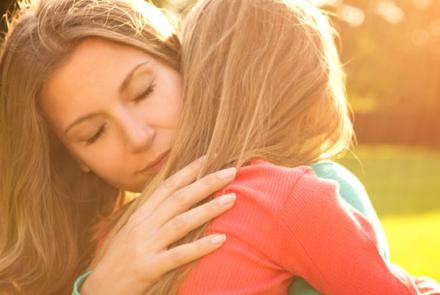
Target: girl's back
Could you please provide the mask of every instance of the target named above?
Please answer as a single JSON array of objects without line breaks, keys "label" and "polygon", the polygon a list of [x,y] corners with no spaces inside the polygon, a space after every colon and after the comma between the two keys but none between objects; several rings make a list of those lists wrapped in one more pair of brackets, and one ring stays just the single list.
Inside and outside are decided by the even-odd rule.
[{"label": "girl's back", "polygon": [[[339,197],[336,185],[332,182],[320,179],[314,173],[310,167],[302,166],[291,168],[279,166],[260,160],[253,160],[251,164],[240,169],[234,182],[227,187],[224,192],[237,194],[237,199],[234,208],[212,222],[206,232],[224,232],[229,237],[222,248],[202,259],[185,280],[179,291],[180,294],[286,294],[287,289],[293,278],[300,276],[324,294],[411,294],[412,286],[408,277],[392,273],[378,251],[377,239],[372,225],[357,211],[348,205]],[[408,280],[408,287],[401,283],[401,279]]]}]

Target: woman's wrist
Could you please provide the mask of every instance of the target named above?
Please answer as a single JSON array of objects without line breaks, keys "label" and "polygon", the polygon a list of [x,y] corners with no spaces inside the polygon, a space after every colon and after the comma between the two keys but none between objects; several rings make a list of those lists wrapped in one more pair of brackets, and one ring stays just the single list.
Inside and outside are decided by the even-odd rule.
[{"label": "woman's wrist", "polygon": [[114,271],[110,272],[106,268],[100,270],[97,268],[92,271],[85,273],[79,277],[75,283],[77,293],[73,293],[72,295],[98,295],[103,294],[107,295],[120,294],[126,294],[135,295],[144,293],[148,287],[138,281],[126,271],[122,271],[117,276]]}]

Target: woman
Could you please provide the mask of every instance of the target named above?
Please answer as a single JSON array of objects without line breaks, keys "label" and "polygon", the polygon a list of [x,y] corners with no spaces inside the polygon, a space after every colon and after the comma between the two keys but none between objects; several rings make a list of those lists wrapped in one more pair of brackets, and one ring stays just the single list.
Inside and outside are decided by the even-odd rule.
[{"label": "woman", "polygon": [[[156,121],[158,131],[142,128],[146,122],[144,110],[131,107],[131,103],[151,94],[151,84],[142,83],[150,70],[140,67],[136,78],[121,97],[132,102],[125,106],[125,117],[119,117],[117,134],[101,153],[88,154],[88,159],[78,145],[71,144],[56,127],[55,121],[71,119],[55,116],[59,111],[54,103],[45,104],[42,94],[50,86],[47,82],[56,70],[69,61],[72,52],[86,37],[97,36],[140,49],[156,62],[156,68],[167,69],[161,84],[162,95],[170,94],[168,87],[174,88],[172,98],[178,103],[178,78],[175,73],[179,68],[179,42],[161,14],[143,2],[109,1],[43,1],[33,8],[23,8],[4,44],[1,61],[1,138],[2,194],[1,267],[2,291],[40,294],[68,292],[72,280],[90,261],[96,242],[91,242],[90,226],[96,222],[96,215],[108,215],[124,203],[123,190],[142,191],[143,185],[150,181],[158,166],[148,172],[143,171],[145,167],[169,149],[172,141],[171,129],[177,124],[173,113],[166,113],[169,122]],[[160,224],[150,230],[169,233],[170,220],[232,180],[228,178],[221,179],[209,176],[189,185],[199,174],[201,167],[199,162],[189,166],[176,175],[172,188],[164,191],[167,182],[156,190],[150,189],[145,194],[149,199],[124,226],[118,236],[129,235],[138,249],[144,246],[158,247],[156,239],[146,240],[143,232],[135,232],[134,228],[146,230],[154,222]],[[192,248],[181,246],[165,251],[168,245],[190,231],[230,207],[217,207],[212,211],[202,211],[208,204],[191,211],[191,224],[169,237],[167,242],[145,259],[160,258],[159,269],[150,270],[146,265],[123,269],[126,275],[131,271],[143,278],[156,279],[166,272],[215,249],[205,238],[191,244]],[[102,118],[87,123],[75,136],[85,145],[92,143],[107,127],[96,129],[102,122]],[[170,163],[182,155],[175,171],[192,161],[194,155],[188,156],[176,150],[167,156]],[[112,84],[109,79],[109,85],[80,85],[95,92],[95,97],[102,97],[104,89]],[[126,257],[112,255],[112,251],[105,255],[108,265],[120,265]],[[118,277],[118,287],[132,283],[130,276],[118,276],[113,268],[113,275]],[[128,253],[122,250],[124,242],[121,238],[111,244],[111,249],[119,249],[117,253]],[[193,151],[197,158],[207,144],[200,141]],[[122,73],[122,68],[104,68],[103,75],[107,72]],[[76,106],[71,93],[65,93],[73,103],[67,110],[73,110]],[[162,253],[173,255],[180,254],[178,263]],[[156,181],[170,172],[161,171]],[[102,229],[95,235],[99,238],[106,230]],[[181,198],[167,199],[173,193]],[[200,175],[207,174],[204,167]],[[111,163],[116,166],[99,166]],[[195,114],[195,109],[185,115]],[[143,256],[138,253],[133,260]],[[95,279],[100,272],[95,269]],[[184,203],[177,203],[179,199],[184,199]],[[161,212],[160,217],[153,212]]]}]

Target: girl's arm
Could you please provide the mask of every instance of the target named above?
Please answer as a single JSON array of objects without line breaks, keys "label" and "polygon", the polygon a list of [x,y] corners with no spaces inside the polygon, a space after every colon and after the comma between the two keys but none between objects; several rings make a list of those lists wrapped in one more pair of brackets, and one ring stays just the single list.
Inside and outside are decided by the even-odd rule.
[{"label": "girl's arm", "polygon": [[[384,231],[363,185],[350,171],[333,161],[321,161],[311,165],[311,167],[317,176],[322,179],[334,180],[338,186],[338,192],[342,199],[355,209],[365,216],[373,226],[378,242],[378,249],[383,258],[387,260],[389,259],[389,248]],[[290,285],[288,294],[292,295],[319,295],[319,293],[303,279],[298,278]]]},{"label": "girl's arm", "polygon": [[279,233],[279,263],[295,275],[303,278],[323,294],[400,294],[440,294],[440,286],[431,282],[430,286],[426,287],[415,278],[384,260],[378,250],[378,240],[373,226],[364,216],[340,199],[337,188],[333,183],[318,179],[310,170],[304,174],[295,185],[280,214]]}]

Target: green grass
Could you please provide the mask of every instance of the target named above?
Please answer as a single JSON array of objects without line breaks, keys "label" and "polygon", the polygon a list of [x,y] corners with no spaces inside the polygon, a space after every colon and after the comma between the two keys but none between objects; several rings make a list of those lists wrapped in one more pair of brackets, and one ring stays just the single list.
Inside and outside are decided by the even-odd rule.
[{"label": "green grass", "polygon": [[440,227],[440,211],[430,213],[411,216],[386,217],[381,220],[388,238],[391,252],[391,261],[401,266],[410,273],[414,275],[425,275],[433,278],[440,282],[440,239],[439,235]]},{"label": "green grass", "polygon": [[361,145],[354,150],[355,156],[350,153],[338,161],[352,171],[362,181],[366,188],[382,222],[389,241],[392,262],[397,263],[413,275],[426,275],[440,281],[440,150],[394,146],[372,145]]},{"label": "green grass", "polygon": [[380,216],[396,215],[420,213],[435,210],[440,210],[440,150],[381,145],[361,145],[354,150],[355,155],[359,158],[359,160],[350,154],[338,161],[352,171],[364,184],[377,211]]}]

